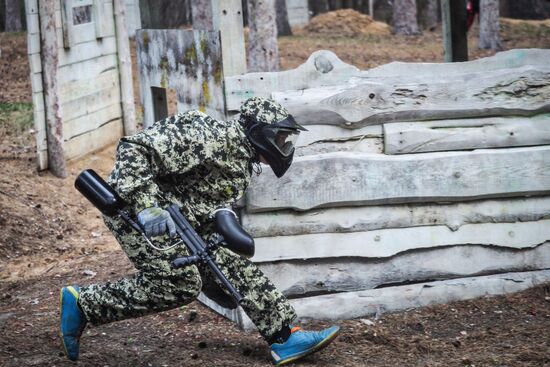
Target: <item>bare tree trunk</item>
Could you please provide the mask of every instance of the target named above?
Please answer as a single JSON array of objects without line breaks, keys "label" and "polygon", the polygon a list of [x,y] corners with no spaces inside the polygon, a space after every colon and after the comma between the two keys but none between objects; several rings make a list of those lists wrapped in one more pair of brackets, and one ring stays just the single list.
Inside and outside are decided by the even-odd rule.
[{"label": "bare tree trunk", "polygon": [[431,31],[434,31],[439,23],[439,15],[440,13],[438,7],[439,0],[427,0],[425,7],[425,28]]},{"label": "bare tree trunk", "polygon": [[5,32],[19,32],[23,30],[19,5],[19,0],[5,0]]},{"label": "bare tree trunk", "polygon": [[499,32],[499,4],[498,0],[480,0],[480,30],[478,47],[481,49],[492,49],[496,50],[501,49],[501,42]]},{"label": "bare tree trunk", "polygon": [[292,31],[289,23],[288,14],[286,3],[286,0],[276,0],[276,10],[277,32],[278,36],[292,36]]},{"label": "bare tree trunk", "polygon": [[121,96],[121,102],[123,115],[124,135],[132,135],[136,133],[136,123],[134,99],[133,89],[132,66],[129,41],[125,18],[125,12],[126,8],[124,0],[114,0],[113,4],[114,6],[115,20],[116,36],[118,52],[118,59],[120,80]]},{"label": "bare tree trunk", "polygon": [[277,40],[277,29],[275,17],[275,0],[248,0],[248,7],[249,41],[248,44],[248,72],[273,71],[279,71],[279,56]]},{"label": "bare tree trunk", "polygon": [[369,9],[369,14],[374,20],[374,0],[369,0],[369,5],[368,3]]},{"label": "bare tree trunk", "polygon": [[417,19],[416,0],[394,0],[393,5],[393,25],[394,33],[398,34],[411,35],[416,35],[421,33],[419,29]]},{"label": "bare tree trunk", "polygon": [[45,98],[46,123],[48,150],[48,165],[50,170],[55,176],[63,178],[67,176],[65,157],[63,146],[63,125],[61,117],[61,109],[58,92],[57,76],[58,66],[58,52],[57,35],[55,25],[55,2],[51,1],[39,1],[40,27],[41,42],[42,64],[43,87]]},{"label": "bare tree trunk", "polygon": [[193,29],[202,30],[213,30],[212,5],[212,0],[192,0],[191,3],[192,15],[192,19]]}]

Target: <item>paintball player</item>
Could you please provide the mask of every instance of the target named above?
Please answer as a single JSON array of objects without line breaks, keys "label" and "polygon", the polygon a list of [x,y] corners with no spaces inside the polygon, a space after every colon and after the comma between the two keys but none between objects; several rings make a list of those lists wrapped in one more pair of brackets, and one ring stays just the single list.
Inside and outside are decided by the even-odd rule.
[{"label": "paintball player", "polygon": [[[71,286],[61,288],[61,335],[68,359],[78,360],[80,337],[87,323],[99,325],[171,309],[193,302],[202,290],[220,289],[221,283],[208,267],[198,264],[175,269],[170,264],[176,258],[189,255],[185,245],[169,246],[175,233],[174,222],[165,208],[174,202],[205,242],[216,235],[212,215],[216,209],[228,207],[244,195],[253,172],[259,173],[259,161],[269,164],[277,177],[284,175],[292,162],[295,140],[303,129],[283,107],[273,101],[252,97],[243,103],[238,120],[218,121],[199,111],[181,113],[157,122],[147,129],[135,135],[122,138],[118,146],[115,166],[108,179],[110,185],[128,205],[128,211],[135,216],[147,235],[155,237],[157,243],[165,244],[168,250],[160,251],[149,246],[140,234],[118,217],[103,217],[106,224],[138,271],[132,276],[103,284],[93,284],[85,287]],[[251,261],[224,247],[218,247],[211,255],[224,274],[243,297],[242,307],[270,346],[273,362],[277,365],[288,363],[324,347],[337,336],[339,328],[334,326],[318,332],[306,331],[292,325],[297,315],[289,302]]]}]

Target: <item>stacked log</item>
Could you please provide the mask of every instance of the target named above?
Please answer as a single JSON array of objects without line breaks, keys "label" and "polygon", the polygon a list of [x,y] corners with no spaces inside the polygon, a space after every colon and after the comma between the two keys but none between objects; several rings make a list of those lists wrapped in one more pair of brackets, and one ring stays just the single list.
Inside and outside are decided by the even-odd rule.
[{"label": "stacked log", "polygon": [[[289,298],[302,318],[342,319],[457,300],[516,291],[550,281],[550,69],[546,62],[550,50],[511,50],[482,60],[450,64],[416,64],[394,63],[364,72],[343,63],[334,54],[324,51],[313,54],[305,64],[294,70],[277,73],[258,73],[225,79],[228,110],[236,109],[240,100],[252,95],[272,97],[287,107],[309,130],[300,137],[295,161],[286,175],[279,179],[266,168],[260,176],[254,178],[242,214],[243,225],[256,239],[256,254],[253,259]],[[252,325],[241,310],[221,311],[245,327]]]}]

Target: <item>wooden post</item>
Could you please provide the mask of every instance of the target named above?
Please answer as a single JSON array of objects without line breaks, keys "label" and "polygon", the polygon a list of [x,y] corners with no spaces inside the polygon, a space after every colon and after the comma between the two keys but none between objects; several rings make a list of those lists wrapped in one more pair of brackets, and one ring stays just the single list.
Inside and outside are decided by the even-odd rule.
[{"label": "wooden post", "polygon": [[443,35],[444,39],[444,45],[445,61],[447,62],[468,61],[467,37],[466,14],[466,7],[465,0],[442,0],[441,4],[442,8]]},{"label": "wooden post", "polygon": [[368,0],[369,11],[369,15],[374,19],[374,0]]},{"label": "wooden post", "polygon": [[124,0],[114,0],[115,23],[116,37],[118,52],[118,60],[121,95],[121,103],[123,115],[124,135],[133,135],[136,131],[136,124],[134,100],[132,72],[132,65],[129,44],[129,40],[125,20],[125,7]]},{"label": "wooden post", "polygon": [[43,86],[45,98],[46,128],[48,151],[49,170],[56,176],[64,179],[67,175],[65,156],[63,146],[63,126],[61,110],[61,104],[59,99],[57,73],[59,60],[58,55],[58,47],[55,20],[55,2],[44,0],[39,1],[41,45]]},{"label": "wooden post", "polygon": [[243,74],[247,71],[245,42],[244,39],[243,12],[241,0],[212,0],[213,26],[215,30],[220,30],[220,34],[222,47],[223,71],[225,77]]}]

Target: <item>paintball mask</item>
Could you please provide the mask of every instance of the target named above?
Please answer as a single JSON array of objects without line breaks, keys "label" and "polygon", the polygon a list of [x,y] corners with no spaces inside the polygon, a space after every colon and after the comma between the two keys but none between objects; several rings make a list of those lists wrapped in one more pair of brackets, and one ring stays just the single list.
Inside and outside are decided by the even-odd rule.
[{"label": "paintball mask", "polygon": [[294,153],[296,141],[301,131],[308,131],[305,128],[298,124],[290,114],[281,106],[277,103],[269,100],[258,98],[253,98],[246,101],[241,109],[241,114],[240,119],[243,124],[248,138],[258,154],[263,156],[277,177],[282,177],[291,165]]}]

